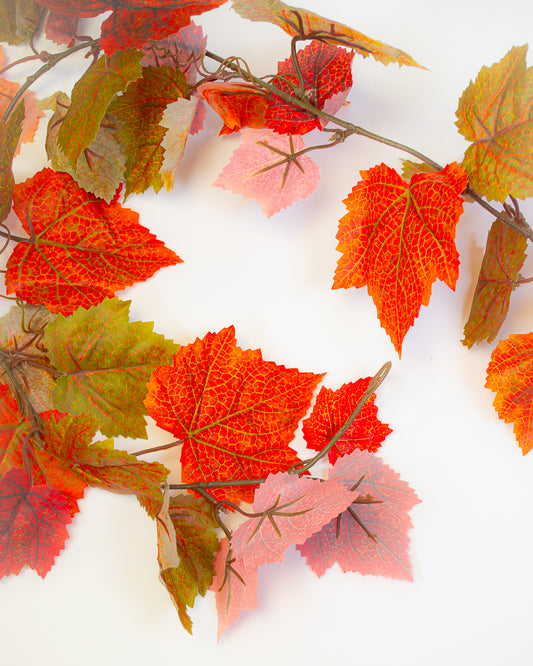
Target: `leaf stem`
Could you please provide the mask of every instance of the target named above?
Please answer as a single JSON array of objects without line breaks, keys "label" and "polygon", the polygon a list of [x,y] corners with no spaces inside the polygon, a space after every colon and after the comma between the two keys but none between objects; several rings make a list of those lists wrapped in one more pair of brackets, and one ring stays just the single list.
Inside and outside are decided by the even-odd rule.
[{"label": "leaf stem", "polygon": [[172,448],[179,446],[183,444],[183,440],[177,440],[167,444],[145,449],[130,454],[133,455],[138,456],[156,452]]}]

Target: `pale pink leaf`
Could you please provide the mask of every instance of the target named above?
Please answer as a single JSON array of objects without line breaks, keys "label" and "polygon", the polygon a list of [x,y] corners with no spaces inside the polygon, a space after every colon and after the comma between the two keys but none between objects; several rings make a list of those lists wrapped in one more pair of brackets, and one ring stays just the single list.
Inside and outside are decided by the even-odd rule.
[{"label": "pale pink leaf", "polygon": [[241,561],[230,556],[231,565],[228,561],[229,540],[225,536],[220,542],[220,547],[214,560],[215,576],[210,589],[215,592],[218,621],[218,641],[229,625],[237,619],[241,612],[254,610],[257,606],[258,579],[257,574],[257,567],[246,565]]},{"label": "pale pink leaf", "polygon": [[[344,483],[348,489],[360,482],[357,489],[360,493],[359,501],[369,495],[380,503],[354,503],[350,508],[364,525],[364,529],[347,510],[312,536],[302,545],[297,547],[313,571],[320,576],[337,561],[344,572],[351,571],[367,574],[380,575],[398,579],[413,580],[409,555],[409,539],[408,532],[412,525],[408,512],[420,501],[408,484],[400,479],[399,475],[370,452],[356,450],[351,454],[338,459],[332,470],[331,479]],[[375,541],[368,535],[374,535]]]},{"label": "pale pink leaf", "polygon": [[341,481],[333,480],[325,481],[283,472],[269,475],[256,492],[251,512],[263,515],[249,519],[238,527],[232,537],[232,547],[236,557],[243,560],[247,566],[255,566],[283,560],[285,551],[289,545],[302,543],[348,507],[360,492],[349,489]]},{"label": "pale pink leaf", "polygon": [[243,128],[241,131],[242,143],[234,152],[229,162],[215,181],[213,185],[242,194],[244,198],[255,198],[259,203],[265,215],[270,216],[300,199],[307,198],[316,188],[320,177],[318,165],[306,155],[297,155],[305,146],[303,139],[300,135],[283,135],[267,129],[257,129]]}]

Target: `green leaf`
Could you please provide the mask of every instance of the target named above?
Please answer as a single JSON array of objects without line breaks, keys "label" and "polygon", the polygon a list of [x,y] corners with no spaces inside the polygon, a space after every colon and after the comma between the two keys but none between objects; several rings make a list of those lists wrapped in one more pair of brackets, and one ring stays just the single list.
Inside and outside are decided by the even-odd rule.
[{"label": "green leaf", "polygon": [[80,308],[67,318],[60,314],[46,329],[44,339],[50,361],[63,375],[58,378],[53,398],[57,409],[75,415],[88,413],[94,416],[102,433],[107,436],[146,437],[146,424],[143,416],[146,412],[143,402],[147,392],[146,386],[154,367],[170,363],[179,347],[162,336],[153,332],[153,323],[139,322],[129,322],[128,317],[130,301],[122,301],[114,297],[88,309]]},{"label": "green leaf", "polygon": [[42,108],[51,108],[55,111],[49,122],[46,141],[46,150],[52,166],[57,171],[63,171],[69,173],[82,188],[105,200],[109,203],[115,195],[117,189],[124,178],[126,159],[125,149],[118,138],[120,122],[106,113],[103,118],[94,139],[84,150],[73,169],[70,159],[66,157],[59,145],[58,136],[62,122],[70,106],[70,99],[66,94],[59,92],[44,104],[40,103]]},{"label": "green leaf", "polygon": [[12,171],[12,163],[20,136],[22,132],[22,125],[25,113],[24,108],[24,103],[22,100],[13,111],[6,122],[0,119],[0,222],[4,220],[8,216],[11,209],[14,184],[14,179]]},{"label": "green leaf", "polygon": [[81,154],[94,140],[109,105],[115,95],[126,90],[129,84],[141,76],[142,71],[140,62],[143,56],[142,52],[134,49],[116,51],[111,57],[103,56],[91,66],[87,70],[75,85],[72,91],[72,101],[58,132],[58,139],[59,145],[74,169]]},{"label": "green leaf", "polygon": [[32,0],[0,0],[0,41],[12,44],[19,44],[26,41],[38,28],[45,9]]},{"label": "green leaf", "polygon": [[489,232],[485,251],[468,320],[465,326],[463,344],[470,348],[474,344],[485,340],[490,343],[494,340],[505,320],[509,306],[511,293],[517,285],[520,270],[526,258],[527,240],[524,236],[499,220],[495,220]]},{"label": "green leaf", "polygon": [[167,66],[157,68],[150,66],[143,69],[142,77],[130,86],[123,95],[114,99],[108,110],[110,114],[117,117],[123,123],[119,136],[126,147],[128,155],[126,167],[126,197],[132,193],[141,193],[152,186],[157,193],[163,185],[162,170],[165,152],[162,145],[167,129],[160,124],[167,106],[188,94],[188,86],[182,72]]}]

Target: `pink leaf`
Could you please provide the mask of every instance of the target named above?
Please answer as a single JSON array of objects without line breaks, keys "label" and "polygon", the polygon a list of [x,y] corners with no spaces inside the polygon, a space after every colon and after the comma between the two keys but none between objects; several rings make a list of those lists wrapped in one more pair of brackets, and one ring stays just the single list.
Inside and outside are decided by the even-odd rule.
[{"label": "pink leaf", "polygon": [[323,481],[284,472],[270,475],[256,492],[251,511],[263,515],[251,518],[238,527],[232,537],[232,547],[236,557],[243,560],[247,566],[255,566],[283,560],[285,550],[292,544],[301,544],[312,535],[347,508],[359,493],[346,488],[342,481],[333,480]]},{"label": "pink leaf", "polygon": [[304,147],[302,136],[281,135],[266,129],[257,129],[242,128],[242,143],[234,152],[229,162],[214,183],[218,187],[242,194],[244,198],[255,198],[260,204],[265,215],[270,216],[300,199],[307,198],[316,188],[320,177],[318,165],[305,155],[297,155]]},{"label": "pink leaf", "polygon": [[306,559],[311,569],[320,576],[337,561],[344,572],[351,571],[367,574],[381,575],[393,578],[413,580],[408,553],[409,543],[408,531],[412,526],[408,511],[420,501],[408,484],[400,479],[398,474],[386,465],[376,456],[367,452],[356,450],[350,455],[339,459],[332,470],[331,479],[343,483],[350,488],[361,480],[357,489],[361,494],[359,502],[368,495],[381,503],[365,504],[356,502],[350,508],[365,528],[347,510],[332,521],[297,548]]},{"label": "pink leaf", "polygon": [[257,567],[246,565],[241,561],[234,560],[230,557],[231,565],[228,561],[228,554],[229,542],[226,537],[220,540],[220,547],[214,561],[215,575],[210,589],[215,592],[218,617],[218,641],[231,623],[237,619],[241,612],[253,610],[257,607],[257,594],[258,588]]}]

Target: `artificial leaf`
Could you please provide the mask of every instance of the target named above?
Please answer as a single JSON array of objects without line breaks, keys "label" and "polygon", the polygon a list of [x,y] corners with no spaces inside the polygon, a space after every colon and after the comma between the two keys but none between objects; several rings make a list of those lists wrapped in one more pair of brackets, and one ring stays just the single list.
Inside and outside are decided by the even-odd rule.
[{"label": "artificial leaf", "polygon": [[43,437],[45,444],[41,450],[34,450],[33,454],[41,471],[49,484],[59,489],[66,494],[72,494],[71,488],[79,487],[83,484],[121,494],[134,494],[151,517],[155,517],[160,509],[163,497],[160,489],[169,473],[168,469],[156,462],[149,463],[141,461],[124,451],[114,449],[112,440],[92,442],[98,428],[97,424],[91,416],[85,415],[75,417],[52,412],[43,415],[45,429]]},{"label": "artificial leaf", "polygon": [[[23,104],[24,110],[21,134],[20,132],[18,143],[14,152],[15,157],[20,151],[21,143],[32,143],[40,119],[43,115],[43,113],[37,104],[37,100],[32,91],[26,90],[23,95]],[[10,81],[4,79],[0,79],[0,116],[6,112],[9,105],[20,87],[18,83]],[[11,136],[5,138],[10,146]],[[8,126],[14,113],[13,111],[8,121]]]},{"label": "artificial leaf", "polygon": [[233,0],[232,8],[244,18],[254,21],[266,21],[279,26],[292,37],[298,37],[304,39],[319,39],[325,43],[345,46],[354,50],[364,57],[371,55],[377,60],[385,65],[395,61],[400,65],[420,66],[405,52],[368,37],[346,26],[303,9],[287,5],[279,0]]},{"label": "artificial leaf", "polygon": [[9,215],[11,209],[14,184],[14,179],[12,169],[12,163],[22,131],[22,126],[24,118],[24,105],[21,101],[15,108],[6,122],[0,119],[0,223]]},{"label": "artificial leaf", "polygon": [[38,30],[44,9],[33,0],[0,0],[0,41],[12,44],[19,44],[27,40]]},{"label": "artificial leaf", "polygon": [[164,157],[161,166],[160,171],[168,191],[172,188],[174,180],[174,175],[177,170],[185,149],[187,139],[190,133],[197,111],[199,99],[195,97],[190,99],[179,99],[169,104],[166,108],[159,125],[167,130],[161,143],[164,153]]},{"label": "artificial leaf", "polygon": [[[45,308],[38,306],[26,305],[22,307],[14,306],[0,320],[0,351],[10,366],[10,373],[18,383],[23,386],[26,396],[37,413],[52,409],[52,393],[55,382],[55,371],[50,365],[46,351],[40,344],[45,326],[56,317]],[[10,378],[4,371],[0,369],[0,382],[10,383]]]},{"label": "artificial leaf", "polygon": [[215,592],[218,618],[218,641],[231,623],[237,619],[241,612],[253,610],[257,607],[258,581],[257,566],[248,566],[240,560],[236,560],[229,551],[230,542],[225,536],[220,542],[220,547],[215,558],[214,565],[216,574],[210,589]]},{"label": "artificial leaf", "polygon": [[[321,451],[344,425],[362,398],[370,383],[370,377],[345,384],[339,389],[335,391],[322,387],[318,395],[310,417],[304,420],[302,425],[304,437],[309,448]],[[392,430],[377,418],[377,407],[374,403],[376,394],[372,394],[363,407],[354,421],[328,453],[329,462],[334,463],[341,456],[351,453],[355,449],[365,450],[374,452],[380,447],[383,440]]]},{"label": "artificial leaf", "polygon": [[380,321],[400,354],[404,336],[418,314],[421,306],[429,303],[433,282],[438,278],[454,290],[458,275],[459,258],[454,242],[456,225],[463,210],[461,195],[467,184],[466,173],[454,162],[442,171],[430,174],[424,173],[414,175],[408,184],[394,170],[383,164],[361,173],[363,180],[358,183],[344,202],[349,211],[339,222],[337,250],[343,253],[337,264],[333,288],[361,287],[366,284],[376,306]]},{"label": "artificial leaf", "polygon": [[126,161],[126,155],[124,147],[118,138],[120,124],[118,120],[109,114],[105,114],[97,131],[94,140],[82,151],[74,168],[59,146],[58,135],[61,124],[70,106],[70,99],[64,93],[60,92],[40,106],[44,108],[52,108],[54,113],[49,122],[46,140],[46,150],[52,166],[57,171],[63,171],[70,174],[80,187],[109,203],[115,196],[117,190],[124,178]]},{"label": "artificial leaf", "polygon": [[488,198],[503,201],[509,195],[520,198],[533,196],[533,67],[526,68],[527,45],[512,48],[499,63],[481,69],[475,81],[471,83],[461,96],[456,114],[459,131],[471,144],[466,151],[462,166],[468,174],[470,185]]},{"label": "artificial leaf", "polygon": [[257,129],[263,128],[265,124],[265,114],[270,97],[250,84],[239,82],[207,82],[200,85],[197,91],[222,118],[224,125],[220,131],[220,135],[228,134],[238,131],[245,126]]},{"label": "artificial leaf", "polygon": [[7,263],[6,286],[8,293],[16,292],[19,297],[31,303],[43,303],[52,311],[70,315],[78,306],[89,307],[117,291],[136,282],[145,280],[162,267],[180,263],[179,257],[138,223],[138,213],[121,207],[117,201],[109,204],[80,188],[69,174],[44,169],[25,182],[14,186],[14,208],[30,238],[16,245]]},{"label": "artificial leaf", "polygon": [[283,560],[285,551],[290,544],[302,544],[312,535],[347,508],[359,493],[334,480],[323,481],[285,472],[269,475],[264,483],[256,491],[251,511],[257,515],[241,524],[234,532],[232,538],[232,548],[237,558],[243,560],[247,566],[256,566]]},{"label": "artificial leaf", "polygon": [[78,17],[66,16],[52,12],[50,12],[46,20],[44,30],[46,38],[55,43],[61,45],[65,44],[68,48],[74,46],[76,39]]},{"label": "artificial leaf", "polygon": [[[339,94],[346,95],[352,86],[351,65],[353,53],[330,44],[325,44],[318,40],[314,40],[296,54],[305,89],[297,93],[317,109],[323,109],[327,100]],[[265,110],[265,126],[282,134],[304,134],[316,128],[321,129],[324,122],[311,112],[288,102],[276,95],[272,95]],[[278,64],[278,74],[272,84],[281,91],[292,96],[301,85],[293,60],[290,58]]]},{"label": "artificial leaf", "polygon": [[[243,350],[236,345],[234,327],[229,327],[217,333],[209,333],[202,339],[181,348],[174,357],[172,366],[160,366],[152,373],[145,402],[149,414],[157,424],[184,442],[181,448],[182,479],[186,484],[201,481],[230,481],[262,478],[273,472],[286,470],[300,460],[289,446],[299,421],[307,411],[314,390],[323,375],[302,372],[262,360],[261,350]],[[211,488],[212,494],[219,499],[250,501],[253,497],[254,485]]]},{"label": "artificial leaf", "polygon": [[31,427],[28,420],[22,419],[16,402],[8,385],[0,382],[0,478],[1,480],[12,467],[19,467],[23,465],[23,460],[21,452],[23,442]]},{"label": "artificial leaf", "polygon": [[468,320],[465,326],[463,344],[471,348],[473,344],[485,340],[490,343],[494,340],[505,320],[509,306],[511,293],[517,285],[520,271],[526,258],[527,238],[500,220],[495,220],[489,232],[484,255]]},{"label": "artificial leaf", "polygon": [[68,16],[85,17],[94,16],[111,9],[111,15],[103,22],[101,42],[104,52],[109,55],[118,49],[134,47],[138,48],[150,40],[158,40],[174,33],[190,22],[190,17],[210,10],[224,4],[227,0],[142,0],[112,0],[108,1],[92,0],[38,0],[39,4]]},{"label": "artificial leaf", "polygon": [[68,536],[66,527],[71,521],[71,513],[67,502],[60,492],[45,485],[32,485],[26,471],[21,468],[12,468],[0,481],[0,577],[19,573],[24,565],[31,566],[43,579],[54,563],[55,558],[63,548]]},{"label": "artificial leaf", "polygon": [[339,459],[330,474],[330,478],[344,484],[346,488],[352,488],[355,483],[362,496],[345,511],[312,536],[302,545],[297,547],[313,571],[320,576],[336,562],[344,572],[354,571],[364,574],[380,575],[400,579],[413,580],[408,552],[409,544],[408,530],[413,526],[408,512],[420,501],[408,484],[400,479],[398,474],[386,465],[376,456],[367,452],[355,450],[351,455]]},{"label": "artificial leaf", "polygon": [[108,110],[110,114],[117,117],[122,123],[119,137],[126,147],[128,156],[126,167],[126,196],[132,193],[140,193],[152,186],[157,193],[163,184],[161,172],[164,159],[164,149],[161,145],[167,130],[160,124],[167,106],[188,93],[188,86],[184,76],[180,71],[167,66],[157,67],[148,66],[144,68],[140,79],[128,87],[125,93],[113,101]]},{"label": "artificial leaf", "polygon": [[499,343],[492,353],[490,362],[487,369],[487,378],[485,386],[495,392],[496,396],[493,403],[500,419],[507,423],[514,423],[514,433],[524,455],[528,453],[533,447],[533,332],[528,334],[512,335]]},{"label": "artificial leaf", "polygon": [[259,130],[245,128],[241,130],[242,143],[233,153],[229,162],[212,185],[241,194],[245,198],[254,198],[260,203],[263,213],[269,217],[298,200],[309,196],[316,188],[320,177],[318,165],[310,158],[299,152],[304,150],[304,143],[301,136],[281,135],[267,129]]},{"label": "artificial leaf", "polygon": [[[195,498],[191,496],[179,496],[171,498],[167,512],[162,514],[163,522],[158,518],[158,538],[160,557],[161,576],[174,602],[184,627],[190,632],[193,625],[187,612],[187,607],[192,607],[197,596],[204,596],[212,583],[215,572],[214,559],[220,545],[214,530],[220,527],[214,517],[212,505],[203,498]],[[162,558],[163,550],[168,549],[169,529],[173,532],[172,536],[176,547],[176,556],[171,541],[170,546],[172,554],[170,558]]]},{"label": "artificial leaf", "polygon": [[180,347],[153,331],[153,323],[128,321],[130,301],[115,299],[105,299],[102,303],[88,309],[80,308],[67,318],[61,315],[46,328],[44,339],[50,361],[60,373],[54,391],[54,401],[57,409],[75,415],[92,414],[98,424],[100,431],[107,436],[146,437],[146,424],[143,416],[146,412],[142,402],[146,394],[146,384],[156,366],[170,362]]},{"label": "artificial leaf", "polygon": [[109,57],[103,56],[91,65],[72,89],[71,101],[59,127],[57,138],[58,144],[74,170],[81,155],[90,145],[94,140],[99,129],[109,104],[116,94],[127,89],[128,84],[140,78],[142,70],[141,65],[142,53],[134,49],[120,51]]}]

